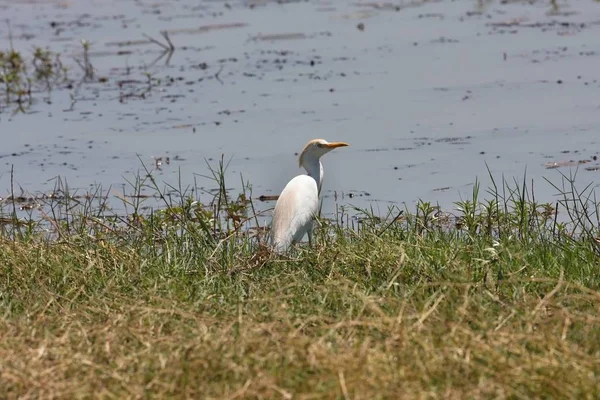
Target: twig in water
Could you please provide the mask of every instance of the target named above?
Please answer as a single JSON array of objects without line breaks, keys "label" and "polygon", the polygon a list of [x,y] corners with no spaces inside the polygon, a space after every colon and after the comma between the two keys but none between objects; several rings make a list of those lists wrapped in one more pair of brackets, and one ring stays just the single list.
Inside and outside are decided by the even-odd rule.
[{"label": "twig in water", "polygon": [[153,38],[146,34],[143,35],[143,36],[153,43],[154,43],[161,47],[167,51],[169,50],[169,47],[166,45]]},{"label": "twig in water", "polygon": [[8,29],[8,35],[10,47],[11,52],[15,51],[14,50],[13,41],[12,31],[10,21],[11,20],[7,18],[6,21]]},{"label": "twig in water", "polygon": [[175,47],[171,41],[169,35],[168,36],[168,31],[160,31],[161,35],[164,37],[167,42],[169,46],[170,51],[173,52],[175,49]]},{"label": "twig in water", "polygon": [[165,63],[168,67],[172,56],[175,50],[175,47],[170,39],[169,34],[168,36],[168,31],[161,31],[160,34],[166,39],[167,45],[153,38],[146,34],[144,34],[144,37],[153,43],[159,46],[165,50],[149,65],[152,66],[156,64],[156,63],[164,57],[167,56]]},{"label": "twig in water", "polygon": [[70,99],[70,106],[68,109],[62,110],[66,112],[70,112],[74,111],[74,107],[77,101],[77,100],[73,94],[74,93],[69,93]]},{"label": "twig in water", "polygon": [[83,47],[83,62],[76,58],[74,58],[77,64],[81,67],[84,72],[84,80],[93,80],[95,71],[89,59],[89,53],[90,43],[86,40],[82,38],[81,43]]},{"label": "twig in water", "polygon": [[221,66],[218,72],[214,75],[215,79],[223,85],[224,83],[220,78],[220,76],[219,76],[223,69],[224,69],[224,65],[221,65]]}]

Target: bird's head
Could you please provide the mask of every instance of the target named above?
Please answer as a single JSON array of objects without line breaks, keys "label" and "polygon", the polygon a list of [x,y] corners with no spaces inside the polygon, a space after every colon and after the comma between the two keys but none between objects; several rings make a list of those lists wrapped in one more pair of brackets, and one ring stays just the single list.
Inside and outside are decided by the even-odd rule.
[{"label": "bird's head", "polygon": [[299,161],[299,166],[304,166],[304,163],[310,160],[316,160],[318,161],[321,157],[335,148],[348,146],[348,144],[344,142],[328,142],[323,139],[313,139],[307,143],[300,156]]}]

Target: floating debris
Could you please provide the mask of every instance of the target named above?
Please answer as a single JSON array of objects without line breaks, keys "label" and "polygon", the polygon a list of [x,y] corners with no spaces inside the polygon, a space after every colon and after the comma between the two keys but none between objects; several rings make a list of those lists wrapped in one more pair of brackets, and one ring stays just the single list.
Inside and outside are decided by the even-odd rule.
[{"label": "floating debris", "polygon": [[169,29],[167,32],[170,34],[192,34],[203,33],[218,30],[241,28],[249,25],[246,23],[227,23],[225,24],[217,24],[201,26],[196,28]]},{"label": "floating debris", "polygon": [[400,11],[402,7],[398,5],[390,2],[366,2],[364,3],[353,3],[354,6],[359,7],[372,8],[378,10]]},{"label": "floating debris", "polygon": [[170,163],[170,158],[169,156],[161,157],[154,157],[153,155],[152,159],[153,158],[155,165],[156,169],[161,170],[162,170],[163,164],[169,165]]},{"label": "floating debris", "polygon": [[291,40],[306,39],[307,35],[303,33],[285,33],[281,34],[269,34],[265,35],[261,34],[254,36],[249,39],[251,41],[270,41]]},{"label": "floating debris", "polygon": [[545,169],[552,169],[564,167],[573,167],[591,162],[591,160],[568,160],[570,161],[549,162],[544,164]]},{"label": "floating debris", "polygon": [[262,195],[258,197],[258,200],[263,201],[274,201],[278,200],[279,196],[280,195]]}]

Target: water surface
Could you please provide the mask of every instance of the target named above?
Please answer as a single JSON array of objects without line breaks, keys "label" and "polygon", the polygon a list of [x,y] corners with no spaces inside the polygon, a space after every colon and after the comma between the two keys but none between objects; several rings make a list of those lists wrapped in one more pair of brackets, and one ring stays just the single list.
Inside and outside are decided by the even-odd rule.
[{"label": "water surface", "polygon": [[[325,212],[332,212],[336,203],[385,210],[389,204],[407,204],[411,209],[418,198],[438,203],[447,209],[461,197],[469,197],[476,177],[486,186],[490,185],[486,164],[497,178],[533,179],[538,201],[554,201],[556,190],[541,178],[560,181],[559,171],[568,174],[581,162],[576,180],[583,186],[599,180],[597,155],[600,151],[600,4],[593,1],[570,1],[553,10],[547,2],[445,1],[350,2],[342,0],[294,2],[248,1],[48,1],[0,1],[0,13],[10,20],[10,35],[7,23],[0,24],[0,48],[13,46],[26,54],[38,45],[61,53],[73,80],[83,75],[73,58],[82,58],[82,38],[91,43],[90,58],[96,74],[92,81],[59,86],[47,99],[42,92],[25,115],[1,105],[0,192],[11,193],[11,171],[14,167],[14,186],[34,194],[52,191],[57,175],[67,180],[70,187],[85,190],[95,184],[119,188],[142,169],[142,162],[153,170],[159,157],[164,161],[155,175],[160,182],[208,187],[206,159],[215,164],[223,153],[230,164],[226,174],[231,187],[239,187],[240,175],[252,184],[254,196],[277,194],[299,170],[296,155],[311,138],[350,142],[351,147],[334,151],[325,157]],[[165,50],[144,35],[166,44],[159,31],[167,30],[176,51],[157,60]]]}]

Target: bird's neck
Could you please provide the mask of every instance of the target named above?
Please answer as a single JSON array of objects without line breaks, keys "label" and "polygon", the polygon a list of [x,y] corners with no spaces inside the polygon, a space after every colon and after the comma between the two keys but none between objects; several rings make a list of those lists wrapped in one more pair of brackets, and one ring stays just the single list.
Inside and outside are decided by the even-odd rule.
[{"label": "bird's neck", "polygon": [[315,158],[310,158],[305,160],[303,166],[307,172],[308,175],[315,179],[318,188],[320,193],[323,177],[323,168],[321,163],[319,159]]}]

